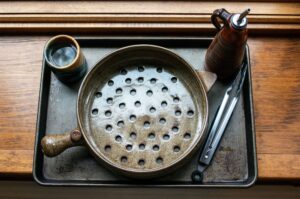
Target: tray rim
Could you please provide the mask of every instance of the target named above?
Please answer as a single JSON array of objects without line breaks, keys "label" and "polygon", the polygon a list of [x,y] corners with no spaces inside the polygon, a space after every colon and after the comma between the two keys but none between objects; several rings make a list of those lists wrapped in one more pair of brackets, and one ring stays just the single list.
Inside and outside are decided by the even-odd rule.
[{"label": "tray rim", "polygon": [[[254,185],[257,179],[258,171],[257,167],[256,144],[254,112],[253,97],[251,75],[250,50],[248,45],[246,45],[246,52],[248,68],[247,73],[247,78],[243,87],[243,91],[248,86],[249,97],[248,98],[243,95],[244,100],[244,104],[248,106],[250,124],[246,124],[246,132],[251,130],[251,143],[246,145],[248,149],[251,146],[252,155],[251,160],[253,161],[251,166],[253,174],[248,173],[248,178],[244,181],[226,184],[222,183],[210,184],[186,184],[182,183],[174,184],[138,184],[103,183],[105,181],[73,180],[65,180],[67,181],[45,179],[38,174],[38,166],[40,150],[40,144],[41,136],[39,132],[44,128],[46,124],[42,127],[41,116],[47,115],[47,110],[48,102],[43,101],[44,95],[49,95],[49,88],[44,88],[43,86],[50,77],[51,71],[46,67],[45,61],[43,57],[42,63],[38,109],[37,114],[34,152],[33,165],[33,178],[39,185],[48,186],[80,186],[115,187],[129,187],[136,188],[134,187],[147,188],[208,188],[218,187],[227,188],[246,188]],[[127,41],[131,42],[138,41],[160,41],[167,42],[190,41],[211,42],[214,37],[192,37],[178,36],[174,37],[160,36],[118,36],[79,36],[74,38],[80,43],[86,41],[104,41],[108,42],[115,41]],[[249,167],[249,153],[247,149],[247,159],[248,171],[252,171]],[[247,144],[248,143],[249,135],[246,135]],[[247,114],[245,113],[245,118]]]}]

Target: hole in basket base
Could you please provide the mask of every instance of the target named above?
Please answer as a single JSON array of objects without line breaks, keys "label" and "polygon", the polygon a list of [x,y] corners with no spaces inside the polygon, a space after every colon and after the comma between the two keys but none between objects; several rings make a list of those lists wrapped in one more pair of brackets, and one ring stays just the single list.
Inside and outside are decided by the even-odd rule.
[{"label": "hole in basket base", "polygon": [[164,118],[160,118],[159,123],[161,124],[165,124],[166,123],[166,119]]},{"label": "hole in basket base", "polygon": [[163,162],[163,158],[159,157],[156,159],[156,163],[158,164],[162,164]]},{"label": "hole in basket base", "polygon": [[109,86],[113,86],[114,85],[114,81],[113,80],[109,80],[108,83]]},{"label": "hole in basket base", "polygon": [[107,131],[112,131],[112,126],[110,125],[106,125],[106,127],[105,127]]},{"label": "hole in basket base", "polygon": [[131,83],[131,79],[130,78],[126,78],[125,81],[128,85],[129,84]]},{"label": "hole in basket base", "polygon": [[180,129],[176,126],[173,126],[172,129],[173,132],[177,133],[179,130]]},{"label": "hole in basket base", "polygon": [[161,105],[163,108],[167,106],[167,102],[166,101],[162,101]]},{"label": "hole in basket base", "polygon": [[162,73],[163,69],[160,67],[156,69],[158,73]]},{"label": "hole in basket base", "polygon": [[126,163],[128,160],[128,159],[126,156],[122,156],[120,160],[121,160],[122,163]]},{"label": "hole in basket base", "polygon": [[178,103],[180,99],[178,97],[174,97],[173,100],[174,103]]},{"label": "hole in basket base", "polygon": [[145,148],[145,144],[140,144],[139,147],[140,150],[144,150]]},{"label": "hole in basket base", "polygon": [[102,93],[101,92],[97,92],[96,91],[95,96],[98,98],[102,97]]},{"label": "hole in basket base", "polygon": [[116,94],[121,94],[122,93],[122,89],[121,88],[117,88],[116,90]]},{"label": "hole in basket base", "polygon": [[138,69],[139,72],[143,72],[144,71],[144,67],[143,66],[139,66]]},{"label": "hole in basket base", "polygon": [[134,96],[135,94],[136,96],[136,91],[137,90],[134,89],[130,90],[130,95]]},{"label": "hole in basket base", "polygon": [[110,117],[112,114],[113,113],[109,110],[107,110],[106,112],[105,110],[105,115],[106,117]]},{"label": "hole in basket base", "polygon": [[123,75],[126,75],[127,74],[127,70],[123,69],[119,72]]},{"label": "hole in basket base", "polygon": [[154,145],[153,147],[153,151],[158,151],[159,150],[159,146],[158,145]]},{"label": "hole in basket base", "polygon": [[155,137],[155,136],[154,132],[150,132],[152,133],[149,133],[148,138],[150,139],[154,139]]},{"label": "hole in basket base", "polygon": [[191,138],[191,134],[187,132],[184,134],[184,139],[190,139]]},{"label": "hole in basket base", "polygon": [[113,102],[113,98],[107,98],[107,102],[108,104],[112,104]]},{"label": "hole in basket base", "polygon": [[104,148],[105,152],[110,152],[111,150],[111,146],[110,145],[106,145]]},{"label": "hole in basket base", "polygon": [[139,77],[138,79],[138,83],[143,83],[144,79],[143,77]]},{"label": "hole in basket base", "polygon": [[152,107],[148,110],[152,113],[153,113],[157,110],[153,107]]},{"label": "hole in basket base", "polygon": [[181,115],[181,111],[180,110],[176,110],[175,113],[176,116],[180,116]]},{"label": "hole in basket base", "polygon": [[168,88],[166,86],[162,88],[162,92],[167,92],[168,90]]},{"label": "hole in basket base", "polygon": [[146,95],[150,97],[151,96],[153,95],[153,92],[150,90],[149,89],[146,93]]},{"label": "hole in basket base", "polygon": [[118,121],[117,124],[118,127],[122,127],[126,124],[123,123],[125,122],[121,120],[122,121]]},{"label": "hole in basket base", "polygon": [[172,77],[171,80],[174,84],[175,83],[177,82],[177,78],[176,77]]},{"label": "hole in basket base", "polygon": [[187,113],[187,115],[191,117],[192,116],[194,115],[194,111],[193,110],[189,110]]},{"label": "hole in basket base", "polygon": [[120,103],[119,106],[120,109],[124,109],[126,105],[124,104],[126,103]]},{"label": "hole in basket base", "polygon": [[93,109],[92,111],[92,115],[97,115],[98,113],[98,109]]},{"label": "hole in basket base", "polygon": [[150,78],[150,83],[153,84],[155,84],[157,80],[156,78],[152,78],[151,80]]},{"label": "hole in basket base", "polygon": [[141,106],[141,102],[140,101],[136,101],[135,104],[136,107],[140,107]]},{"label": "hole in basket base", "polygon": [[129,121],[135,121],[136,120],[136,116],[134,115],[130,115],[129,119],[131,120]]},{"label": "hole in basket base", "polygon": [[131,151],[133,147],[131,146],[133,145],[129,144],[127,145],[126,146],[126,150]]},{"label": "hole in basket base", "polygon": [[179,152],[180,151],[180,147],[178,146],[174,146],[173,151],[175,152]]},{"label": "hole in basket base", "polygon": [[137,135],[135,132],[131,132],[130,135],[131,140],[132,139],[136,139]]},{"label": "hole in basket base", "polygon": [[122,141],[122,137],[119,135],[118,134],[115,138],[115,139],[117,142],[121,142]]},{"label": "hole in basket base", "polygon": [[145,121],[144,124],[144,128],[149,128],[150,126],[150,122],[149,121]]},{"label": "hole in basket base", "polygon": [[145,160],[144,159],[140,159],[138,162],[138,165],[142,166],[145,165]]},{"label": "hole in basket base", "polygon": [[170,135],[166,134],[164,134],[163,137],[164,140],[169,140],[170,139]]}]

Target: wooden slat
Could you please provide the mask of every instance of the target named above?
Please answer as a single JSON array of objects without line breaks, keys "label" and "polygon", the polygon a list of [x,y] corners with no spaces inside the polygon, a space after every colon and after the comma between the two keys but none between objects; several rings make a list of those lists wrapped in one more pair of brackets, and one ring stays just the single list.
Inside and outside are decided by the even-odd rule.
[{"label": "wooden slat", "polygon": [[299,15],[299,3],[280,3],[258,2],[222,2],[200,1],[123,1],[94,1],[90,2],[86,1],[16,1],[4,1],[0,3],[0,7],[6,9],[1,9],[0,13],[4,14],[15,13],[22,14],[26,13],[30,14],[35,13],[78,13],[125,13],[130,14],[145,13],[156,14],[160,13],[169,14],[179,14],[190,13],[211,14],[213,10],[224,7],[230,9],[231,12],[240,12],[248,7],[252,9],[251,14],[260,14],[267,15],[271,14],[286,15]]},{"label": "wooden slat", "polygon": [[121,33],[123,30],[132,33],[147,33],[151,30],[160,33],[175,31],[190,34],[197,32],[201,29],[206,33],[214,33],[214,28],[210,21],[210,16],[213,11],[218,8],[226,8],[231,12],[236,13],[240,12],[246,8],[251,8],[251,12],[249,19],[251,34],[300,33],[300,3],[282,2],[238,2],[234,1],[228,2],[195,1],[108,1],[22,1],[0,1],[0,31],[3,33],[11,33],[16,32],[21,33],[56,33],[60,31],[64,31],[68,33],[105,33],[110,26],[109,32]]},{"label": "wooden slat", "polygon": [[[92,23],[95,22],[126,22],[130,23],[137,22],[141,23],[144,22],[175,22],[179,23],[194,22],[202,23],[200,22],[210,23],[211,14],[190,14],[186,13],[181,15],[177,14],[121,14],[71,14],[0,14],[0,22],[3,23],[9,22],[14,23],[22,22],[35,23],[39,23],[43,22],[48,23],[55,23],[81,22],[79,23],[86,22]],[[252,15],[248,16],[249,23],[284,23],[300,23],[300,16],[280,15],[274,15]]]},{"label": "wooden slat", "polygon": [[300,3],[282,2],[270,3],[272,2],[238,2],[186,1],[114,1],[110,2],[106,1],[46,1],[0,1],[0,30],[2,33],[57,33],[61,32],[72,33],[92,33],[105,34],[110,33],[121,34],[125,32],[130,34],[135,33],[143,34],[151,32],[156,33],[184,32],[187,34],[193,34],[201,32],[203,34],[210,34],[214,33],[215,29],[210,21],[210,16],[213,10],[223,7],[234,13],[240,12],[246,8],[251,8],[251,13],[249,16],[249,24],[250,34],[281,34],[300,33]]},{"label": "wooden slat", "polygon": [[[88,33],[101,34],[113,33],[120,34],[128,33],[131,34],[148,34],[152,33],[157,34],[162,34],[166,33],[177,34],[184,33],[185,35],[190,34],[202,34],[206,33],[212,35],[216,30],[211,23],[0,23],[0,29],[2,34],[6,34],[10,33],[15,34],[26,33],[30,34],[35,33],[53,33],[63,33],[76,34],[83,33],[90,34]],[[299,34],[300,30],[300,24],[249,24],[249,34],[252,35],[269,34],[267,35],[280,34]]]}]

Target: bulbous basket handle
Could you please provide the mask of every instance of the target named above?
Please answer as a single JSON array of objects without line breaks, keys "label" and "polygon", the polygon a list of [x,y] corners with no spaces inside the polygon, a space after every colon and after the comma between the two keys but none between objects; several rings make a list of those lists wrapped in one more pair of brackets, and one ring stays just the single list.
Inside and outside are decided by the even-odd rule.
[{"label": "bulbous basket handle", "polygon": [[222,8],[223,9],[216,9],[213,13],[211,17],[211,21],[215,27],[219,30],[223,29],[222,28],[221,24],[219,23],[218,18],[220,18],[223,22],[224,26],[229,27],[229,19],[231,15],[231,13],[229,13],[226,9]]},{"label": "bulbous basket handle", "polygon": [[76,146],[79,146],[83,144],[83,138],[82,134],[78,129],[74,129],[73,131],[67,132],[63,134],[53,134],[44,136],[41,141],[42,150],[45,155],[49,157],[53,157],[58,155],[68,148]]}]

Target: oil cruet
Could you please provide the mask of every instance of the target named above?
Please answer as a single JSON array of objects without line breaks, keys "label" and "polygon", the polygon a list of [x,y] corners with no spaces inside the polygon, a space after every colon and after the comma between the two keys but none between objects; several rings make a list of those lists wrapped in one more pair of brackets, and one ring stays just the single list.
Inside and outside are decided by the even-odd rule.
[{"label": "oil cruet", "polygon": [[[227,80],[231,78],[236,75],[239,70],[243,60],[248,35],[248,31],[247,26],[248,21],[246,17],[249,13],[251,9],[247,9],[240,14],[230,14],[227,10],[223,9],[218,9],[213,12],[211,19],[213,24],[219,31],[210,45],[207,51],[205,59],[205,69],[216,74],[220,80]],[[222,27],[218,20],[221,19],[223,23]]]}]

